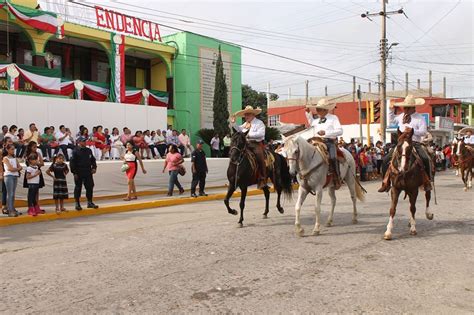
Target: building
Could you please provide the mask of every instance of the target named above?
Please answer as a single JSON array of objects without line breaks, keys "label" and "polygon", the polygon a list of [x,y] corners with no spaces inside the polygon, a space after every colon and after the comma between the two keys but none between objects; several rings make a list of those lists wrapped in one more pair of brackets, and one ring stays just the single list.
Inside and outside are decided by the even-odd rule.
[{"label": "building", "polygon": [[[421,106],[417,107],[417,111],[423,114],[429,124],[435,143],[442,145],[449,142],[452,138],[455,131],[465,126],[462,119],[462,106],[461,101],[453,99],[444,98],[438,94],[433,94],[430,98],[428,90],[419,89],[408,92],[418,97],[425,98],[425,104]],[[344,130],[343,139],[347,141],[360,138],[359,111],[359,106],[358,101],[355,101],[355,94],[329,96],[330,99],[334,99],[337,103],[336,107],[333,111],[339,118]],[[380,107],[377,93],[362,93],[361,98],[361,107],[362,139],[365,144],[369,138],[371,143],[373,143],[381,139],[380,121]],[[290,99],[292,100],[274,101],[270,102],[268,113],[270,124],[276,124],[279,122],[286,123],[303,124],[307,124],[304,111],[306,99]],[[390,102],[401,102],[406,94],[406,91],[390,91],[388,95]],[[396,133],[396,126],[387,126],[386,140],[389,142]],[[323,97],[311,97],[308,103],[315,103]]]},{"label": "building", "polygon": [[222,52],[228,80],[230,110],[241,108],[241,84],[240,61],[241,55],[240,48],[214,39],[184,32],[162,37],[158,24],[96,6],[85,8],[95,20],[80,19],[69,16],[65,22],[60,14],[39,9],[37,0],[0,0],[0,123],[9,125],[14,124],[24,127],[35,121],[40,127],[63,124],[75,129],[82,124],[90,127],[100,124],[109,127],[128,127],[134,130],[166,128],[167,122],[177,129],[187,128],[193,134],[203,126],[209,127],[209,120],[212,125],[212,102],[215,74],[214,60],[220,45]]}]

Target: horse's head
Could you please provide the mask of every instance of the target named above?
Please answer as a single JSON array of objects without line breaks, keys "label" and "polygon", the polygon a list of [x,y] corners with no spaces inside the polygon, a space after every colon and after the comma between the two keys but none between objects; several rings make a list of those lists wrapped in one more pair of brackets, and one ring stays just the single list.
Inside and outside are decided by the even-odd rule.
[{"label": "horse's head", "polygon": [[286,139],[285,140],[284,145],[288,163],[290,175],[293,176],[296,174],[297,170],[297,162],[299,159],[300,153],[300,149],[298,144],[297,139],[293,138],[294,137],[290,137]]},{"label": "horse's head", "polygon": [[461,138],[457,138],[457,147],[456,154],[457,156],[461,156],[462,153],[465,147],[464,137],[459,137]]},{"label": "horse's head", "polygon": [[403,133],[398,129],[398,142],[396,148],[397,155],[398,169],[401,173],[407,171],[413,150],[413,143],[412,138],[414,133],[414,129],[410,128],[406,128]]},{"label": "horse's head", "polygon": [[246,137],[248,133],[248,131],[244,133],[240,132],[235,132],[232,134],[231,141],[231,145],[229,153],[230,160],[233,161],[238,161],[243,152],[246,150],[247,141]]}]

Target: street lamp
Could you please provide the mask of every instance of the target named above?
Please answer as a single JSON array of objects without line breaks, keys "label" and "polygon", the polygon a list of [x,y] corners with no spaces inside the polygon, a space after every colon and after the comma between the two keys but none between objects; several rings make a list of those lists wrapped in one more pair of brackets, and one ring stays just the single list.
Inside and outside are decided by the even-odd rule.
[{"label": "street lamp", "polygon": [[388,53],[392,47],[395,46],[399,45],[399,43],[395,42],[391,44],[390,45],[387,50]]}]

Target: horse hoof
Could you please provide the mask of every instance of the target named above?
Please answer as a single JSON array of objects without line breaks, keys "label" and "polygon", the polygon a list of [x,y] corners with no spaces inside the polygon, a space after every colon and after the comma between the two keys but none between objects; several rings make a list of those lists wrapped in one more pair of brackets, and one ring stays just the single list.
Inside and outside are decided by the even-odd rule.
[{"label": "horse hoof", "polygon": [[313,230],[312,235],[313,236],[315,236],[320,235],[320,231]]},{"label": "horse hoof", "polygon": [[327,227],[331,227],[333,225],[332,222],[328,222],[324,225]]},{"label": "horse hoof", "polygon": [[469,191],[468,190],[467,186],[466,188],[465,186],[463,190],[465,191],[463,192],[465,192]]},{"label": "horse hoof", "polygon": [[283,214],[284,212],[284,208],[278,208],[279,213]]},{"label": "horse hoof", "polygon": [[237,228],[243,228],[243,223],[238,223],[237,226]]},{"label": "horse hoof", "polygon": [[356,219],[352,219],[352,224],[357,224],[358,222],[358,220]]},{"label": "horse hoof", "polygon": [[410,235],[414,235],[412,236],[417,235],[417,231],[416,230],[414,231],[410,231]]},{"label": "horse hoof", "polygon": [[426,214],[426,218],[429,220],[433,220],[434,216],[434,214],[432,213],[428,213],[430,214]]},{"label": "horse hoof", "polygon": [[392,239],[392,235],[387,233],[385,233],[384,236],[384,240],[391,240]]},{"label": "horse hoof", "polygon": [[268,219],[268,216],[265,214],[263,214],[262,218],[264,219]]},{"label": "horse hoof", "polygon": [[239,213],[234,209],[232,209],[228,211],[228,213],[233,215],[237,215]]},{"label": "horse hoof", "polygon": [[302,227],[298,226],[296,227],[295,228],[295,232],[297,236],[302,237],[304,236],[304,229]]}]

